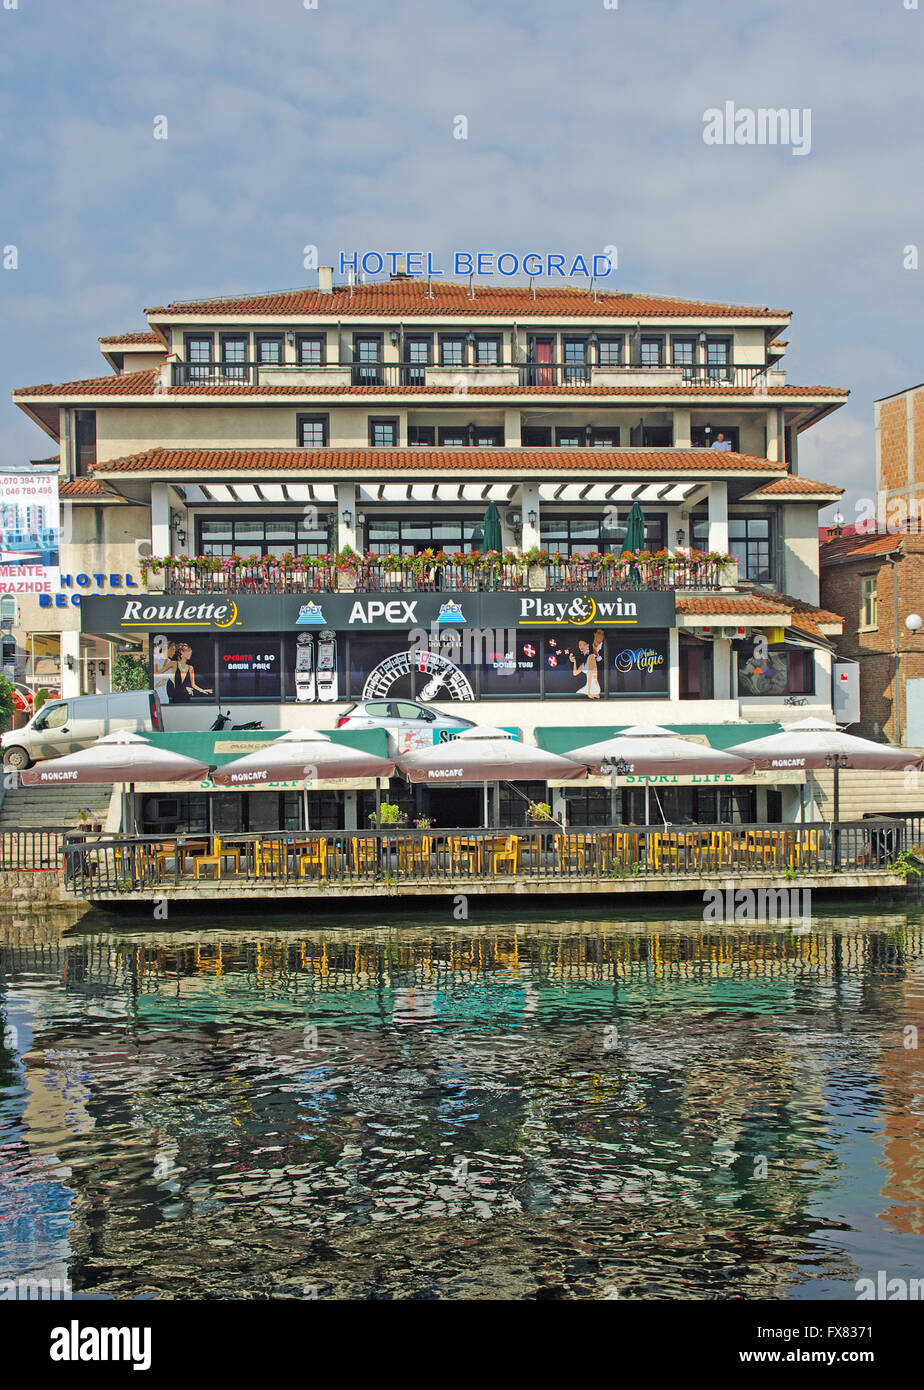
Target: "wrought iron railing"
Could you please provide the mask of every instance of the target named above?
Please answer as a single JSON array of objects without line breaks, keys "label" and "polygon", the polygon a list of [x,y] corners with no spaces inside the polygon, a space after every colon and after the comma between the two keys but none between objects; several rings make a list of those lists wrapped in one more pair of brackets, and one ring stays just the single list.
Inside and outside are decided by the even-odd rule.
[{"label": "wrought iron railing", "polygon": [[606,829],[524,828],[505,832],[485,829],[297,832],[250,834],[158,836],[68,841],[63,848],[65,884],[76,896],[97,897],[217,879],[225,883],[267,883],[310,888],[372,884],[400,888],[401,884],[497,883],[499,887],[523,880],[538,885],[552,881],[612,881],[654,876],[679,881],[747,874],[767,887],[813,875],[843,873],[879,875],[889,872],[906,845],[906,829],[901,821],[840,822],[835,831],[829,824],[779,825],[614,826]]},{"label": "wrought iron railing", "polygon": [[16,872],[60,871],[62,866],[62,854],[67,837],[76,833],[72,825],[65,827],[30,827],[3,831],[0,835],[0,870]]}]

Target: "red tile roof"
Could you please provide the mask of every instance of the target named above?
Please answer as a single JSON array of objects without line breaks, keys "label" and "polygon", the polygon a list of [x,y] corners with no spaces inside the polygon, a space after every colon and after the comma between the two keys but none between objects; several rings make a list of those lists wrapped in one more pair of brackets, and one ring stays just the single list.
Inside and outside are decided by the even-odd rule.
[{"label": "red tile roof", "polygon": [[338,317],[398,314],[403,316],[440,317],[449,314],[467,317],[530,317],[567,316],[597,319],[618,317],[634,321],[640,318],[728,318],[790,319],[791,311],[596,289],[595,295],[586,287],[537,287],[459,283],[409,278],[335,287],[330,294],[308,288],[246,296],[179,302],[147,309],[145,313],[179,317],[253,315],[334,315]]},{"label": "red tile roof", "polygon": [[101,344],[108,346],[155,346],[159,348],[165,348],[164,340],[160,333],[138,331],[122,334],[101,336],[98,340]]},{"label": "red tile roof", "polygon": [[443,471],[452,473],[484,470],[569,472],[651,472],[674,473],[682,471],[777,472],[785,465],[734,453],[703,449],[543,449],[465,448],[325,449],[202,449],[157,447],[144,452],[98,463],[95,471],[103,475],[113,472],[143,472],[216,473],[221,472],[308,473],[349,471],[366,472],[381,470],[395,473]]},{"label": "red tile roof", "polygon": [[837,485],[819,482],[795,475],[790,475],[760,486],[743,500],[757,500],[785,496],[811,496],[820,495],[834,497],[842,495],[845,489]]},{"label": "red tile roof", "polygon": [[[353,385],[309,386],[299,385],[190,385],[156,390],[160,377],[159,367],[115,375],[54,384],[48,383],[13,389],[14,398],[52,396],[85,397],[115,395],[122,396],[160,396],[164,399],[196,399],[211,396],[227,398],[268,397],[287,397],[304,398],[334,396],[356,397],[451,397],[457,394],[452,385],[419,387],[397,386],[358,387]],[[586,397],[668,398],[679,397],[721,399],[754,398],[750,387],[646,386],[485,386],[469,385],[466,395],[484,397],[556,396],[579,401]],[[842,399],[849,397],[848,389],[814,386],[771,386],[765,394],[774,397],[796,398],[821,396]]]},{"label": "red tile roof", "polygon": [[84,477],[73,479],[62,479],[59,484],[59,497],[64,498],[105,497],[121,500],[118,495],[113,489],[94,479]]},{"label": "red tile roof", "polygon": [[738,594],[689,597],[681,594],[677,594],[676,609],[679,616],[699,616],[760,617],[765,618],[789,615],[791,627],[825,640],[820,625],[843,625],[844,617],[789,596],[770,592],[758,594]]},{"label": "red tile roof", "polygon": [[833,564],[871,559],[878,556],[883,557],[888,553],[903,550],[905,541],[912,538],[903,533],[873,532],[855,533],[841,536],[820,545],[820,560],[822,567]]}]

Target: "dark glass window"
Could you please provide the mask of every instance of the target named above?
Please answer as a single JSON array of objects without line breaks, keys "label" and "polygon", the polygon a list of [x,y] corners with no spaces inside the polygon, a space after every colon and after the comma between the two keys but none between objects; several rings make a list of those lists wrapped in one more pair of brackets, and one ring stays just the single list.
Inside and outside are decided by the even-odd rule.
[{"label": "dark glass window", "polygon": [[96,463],[97,434],[96,425],[96,412],[92,410],[76,410],[75,415],[75,464],[77,476],[86,476]]},{"label": "dark glass window", "polygon": [[465,361],[465,340],[461,337],[445,337],[440,339],[440,363],[444,366],[463,366]]},{"label": "dark glass window", "polygon": [[671,343],[672,365],[683,368],[683,381],[692,381],[695,375],[696,353],[696,339],[692,338],[686,339],[674,338]]},{"label": "dark glass window", "polygon": [[589,370],[586,364],[587,354],[587,340],[582,338],[571,338],[565,337],[562,345],[564,361],[563,372],[563,384],[580,384],[589,380]]},{"label": "dark glass window", "polygon": [[618,428],[614,428],[602,429],[594,427],[591,432],[590,442],[592,447],[618,447],[620,440],[620,432]]},{"label": "dark glass window", "polygon": [[680,674],[680,699],[713,699],[713,648],[711,642],[698,642],[681,636],[679,648]]},{"label": "dark glass window", "polygon": [[[695,447],[714,447],[718,450],[723,448],[727,451],[739,452],[739,430],[737,426],[711,425],[708,428],[704,426],[692,426],[691,431],[691,444]],[[720,435],[724,436],[722,440],[718,440]]]},{"label": "dark glass window", "polygon": [[500,361],[501,339],[496,336],[478,336],[475,342],[475,363],[480,366],[498,365]]},{"label": "dark glass window", "polygon": [[317,448],[326,447],[328,442],[328,419],[327,415],[319,416],[299,415],[297,419],[298,439],[299,446],[307,448]]},{"label": "dark glass window", "polygon": [[[540,526],[542,548],[571,556],[591,551],[622,553],[625,532],[625,520],[616,529],[608,529],[601,518],[594,515],[584,517],[547,515],[543,510]],[[645,526],[646,548],[653,551],[663,549],[666,524],[665,516],[646,517]]]},{"label": "dark glass window", "polygon": [[256,356],[257,362],[264,365],[280,365],[283,360],[283,340],[282,335],[257,335],[255,340]]},{"label": "dark glass window", "polygon": [[398,442],[398,419],[394,417],[369,417],[369,445],[376,448],[386,448],[395,447]]},{"label": "dark glass window", "polygon": [[186,361],[189,365],[186,369],[186,383],[208,382],[210,378],[213,347],[213,340],[211,335],[195,335],[187,334],[185,338]]},{"label": "dark glass window", "polygon": [[504,432],[503,427],[492,427],[476,425],[473,432],[473,447],[489,447],[504,446]]},{"label": "dark glass window", "polygon": [[770,545],[770,521],[767,517],[729,518],[729,551],[738,560],[740,576],[753,580],[766,582],[772,579]]},{"label": "dark glass window", "polygon": [[222,336],[221,343],[222,377],[224,381],[242,383],[246,381],[246,364],[248,349],[248,340],[245,335]]},{"label": "dark glass window", "polygon": [[643,367],[655,368],[662,366],[663,356],[663,340],[659,338],[646,338],[642,337],[640,345],[640,362]]},{"label": "dark glass window", "polygon": [[813,651],[804,648],[782,645],[772,645],[766,656],[758,657],[754,654],[753,644],[747,643],[737,647],[739,695],[746,696],[812,695],[815,687],[815,664]]},{"label": "dark glass window", "polygon": [[298,335],[296,342],[298,364],[304,366],[319,366],[324,364],[325,358],[325,338],[319,335]]},{"label": "dark glass window", "polygon": [[258,554],[262,556],[281,555],[289,552],[305,555],[325,554],[328,549],[327,517],[319,517],[317,527],[311,527],[302,515],[269,519],[223,518],[200,518],[198,524],[198,554],[221,556]]},{"label": "dark glass window", "polygon": [[556,447],[575,448],[583,447],[585,440],[585,435],[583,427],[577,426],[556,427]]},{"label": "dark glass window", "polygon": [[600,367],[613,367],[621,364],[622,359],[623,339],[610,337],[598,339],[598,358]]},{"label": "dark glass window", "polygon": [[424,386],[426,382],[426,367],[431,363],[432,343],[430,337],[410,337],[405,339],[405,357],[406,365],[404,373],[405,379],[404,384],[411,386]]},{"label": "dark glass window", "polygon": [[408,446],[430,446],[434,445],[435,439],[435,432],[433,426],[408,425]]},{"label": "dark glass window", "polygon": [[382,347],[381,338],[369,336],[354,336],[354,364],[352,372],[352,383],[357,386],[377,386],[383,384],[381,368],[381,355]]},{"label": "dark glass window", "polygon": [[370,518],[367,523],[367,548],[374,554],[400,553],[412,555],[428,548],[436,550],[442,549],[450,553],[473,550],[472,536],[479,521],[477,517],[466,518],[449,515],[435,520],[427,518]]},{"label": "dark glass window", "polygon": [[728,340],[709,340],[706,347],[707,369],[707,376],[710,382],[722,383],[729,380],[730,374],[729,370],[730,346]]},{"label": "dark glass window", "polygon": [[281,699],[281,681],[280,640],[263,634],[252,635],[243,634],[218,640],[219,698],[223,700]]},{"label": "dark glass window", "polygon": [[550,447],[552,442],[552,434],[551,427],[523,426],[521,430],[521,446],[535,448]]},{"label": "dark glass window", "polygon": [[438,433],[440,447],[467,447],[469,443],[469,434],[466,426],[453,426],[451,427],[440,427]]}]

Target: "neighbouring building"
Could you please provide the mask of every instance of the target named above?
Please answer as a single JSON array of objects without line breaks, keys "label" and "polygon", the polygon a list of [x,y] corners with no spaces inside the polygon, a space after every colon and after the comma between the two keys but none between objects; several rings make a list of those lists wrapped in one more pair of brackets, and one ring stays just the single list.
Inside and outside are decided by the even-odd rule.
[{"label": "neighbouring building", "polygon": [[880,530],[899,531],[906,529],[920,529],[924,511],[924,383],[875,401],[877,509],[877,522]]},{"label": "neighbouring building", "polygon": [[[100,378],[17,389],[13,399],[61,448],[62,593],[20,603],[19,626],[58,639],[63,694],[85,690],[88,653],[143,650],[173,730],[207,729],[219,706],[272,727],[330,727],[358,699],[396,708],[412,700],[524,732],[549,747],[561,726],[586,728],[587,740],[637,722],[670,723],[725,745],[813,710],[831,717],[832,652],[843,609],[819,599],[818,512],[843,490],[799,475],[798,436],[845,402],[843,388],[789,384],[781,366],[788,311],[595,290],[435,283],[401,274],[377,283],[338,285],[323,267],[317,289],[171,304],[147,310],[148,330],[100,340],[111,373]],[[802,792],[794,781],[671,789],[673,819],[791,818]],[[645,548],[635,560],[623,560],[629,509],[636,501],[644,512]],[[480,558],[488,503],[499,509],[501,554],[492,566]],[[441,810],[441,823],[468,823],[457,806]],[[569,790],[576,802],[608,791]]]}]

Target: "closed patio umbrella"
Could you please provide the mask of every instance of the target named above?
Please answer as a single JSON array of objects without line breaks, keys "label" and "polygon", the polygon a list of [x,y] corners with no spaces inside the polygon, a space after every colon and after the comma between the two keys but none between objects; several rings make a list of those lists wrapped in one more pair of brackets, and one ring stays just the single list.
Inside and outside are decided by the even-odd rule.
[{"label": "closed patio umbrella", "polygon": [[[184,755],[153,745],[141,736],[127,731],[121,731],[104,736],[87,749],[51,760],[19,775],[24,786],[49,786],[67,784],[129,784],[130,794],[135,782],[184,782],[201,781],[209,777],[210,765]],[[125,808],[123,804],[123,828],[125,824]]]},{"label": "closed patio umbrella", "polygon": [[[623,549],[636,554],[645,549],[645,520],[643,511],[638,501],[634,501],[630,509],[627,520],[627,526]],[[638,567],[633,565],[630,570],[630,583],[633,588],[639,588],[641,583],[641,576]]]},{"label": "closed patio umbrella", "polygon": [[[642,724],[627,728],[620,734],[599,742],[569,750],[568,757],[584,765],[594,772],[616,769],[622,765],[622,775],[632,774],[647,777],[675,774],[718,773],[746,774],[754,771],[754,763],[751,758],[733,751],[720,750],[696,743],[660,726]],[[649,795],[646,783],[646,825],[649,820],[648,811]]]},{"label": "closed patio umbrella", "polygon": [[496,504],[492,499],[487,506],[483,521],[483,547],[485,552],[502,550],[502,533],[500,515]]},{"label": "closed patio umbrella", "polygon": [[[231,761],[215,771],[213,781],[218,787],[251,786],[287,780],[312,781],[328,778],[350,778],[375,777],[378,789],[379,779],[389,779],[395,772],[395,762],[371,753],[335,742],[324,732],[309,728],[303,728],[290,731],[256,751]],[[304,798],[305,824],[308,829],[307,786]]]},{"label": "closed patio umbrella", "polygon": [[488,822],[487,805],[487,783],[497,781],[527,781],[568,780],[586,777],[586,768],[569,759],[520,742],[504,731],[490,726],[476,726],[447,743],[399,756],[398,768],[411,782],[435,785],[457,785],[480,781],[484,787],[485,826]]}]

